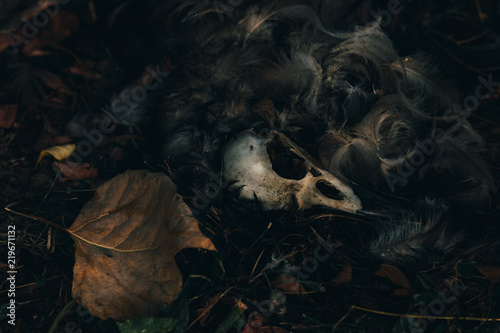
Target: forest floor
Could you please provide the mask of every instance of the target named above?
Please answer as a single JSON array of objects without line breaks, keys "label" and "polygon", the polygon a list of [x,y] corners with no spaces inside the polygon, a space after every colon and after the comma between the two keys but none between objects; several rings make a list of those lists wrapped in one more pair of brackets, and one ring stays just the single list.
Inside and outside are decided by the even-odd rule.
[{"label": "forest floor", "polygon": [[[24,26],[43,12],[49,20],[30,30],[21,25],[11,32],[0,33],[0,196],[1,252],[0,265],[2,278],[0,318],[2,332],[138,332],[140,325],[148,332],[154,332],[143,322],[130,331],[113,321],[96,318],[72,300],[71,295],[76,246],[70,235],[44,222],[49,221],[68,229],[100,184],[124,170],[147,168],[161,171],[167,166],[144,160],[137,143],[142,140],[122,130],[93,145],[83,163],[67,173],[50,154],[39,161],[40,153],[50,147],[76,143],[70,129],[83,125],[75,117],[79,113],[97,114],[121,88],[122,84],[140,75],[142,63],[131,69],[115,58],[116,50],[105,33],[107,19],[120,2],[114,1],[98,4],[92,0],[72,0],[55,12],[49,1],[41,1]],[[272,222],[250,226],[234,221],[224,225],[217,221],[218,210],[213,209],[206,220],[200,221],[203,232],[213,239],[219,251],[218,257],[209,251],[183,249],[175,258],[184,278],[184,288],[178,300],[162,312],[163,318],[169,318],[173,332],[394,332],[500,332],[500,259],[497,253],[481,247],[452,262],[434,264],[434,258],[429,258],[429,265],[405,270],[386,264],[372,264],[358,249],[342,247],[344,238],[362,236],[358,231],[358,222],[331,224],[337,217],[312,211],[301,217],[311,223],[298,225],[292,216],[285,213],[264,215],[258,220]],[[417,50],[433,53],[445,65],[443,73],[455,82],[463,96],[473,94],[480,76],[500,82],[500,9],[495,1],[476,1],[459,2],[402,1],[405,9],[395,15],[381,0],[377,5],[389,14],[382,23],[402,56]],[[494,174],[500,177],[500,88],[482,101],[470,120],[484,138]],[[270,260],[275,252],[283,253],[303,275],[300,279],[288,273],[270,274],[263,263]],[[313,261],[315,249],[326,241],[327,234],[335,234],[334,251],[326,250],[330,257],[324,262]],[[10,284],[8,276],[15,276],[15,326],[9,324]],[[15,226],[15,267],[10,267],[8,232],[10,226]],[[479,228],[500,222],[498,213],[486,221],[477,221]],[[375,9],[374,1],[356,1],[370,4]],[[168,70],[168,60],[161,65]]]}]

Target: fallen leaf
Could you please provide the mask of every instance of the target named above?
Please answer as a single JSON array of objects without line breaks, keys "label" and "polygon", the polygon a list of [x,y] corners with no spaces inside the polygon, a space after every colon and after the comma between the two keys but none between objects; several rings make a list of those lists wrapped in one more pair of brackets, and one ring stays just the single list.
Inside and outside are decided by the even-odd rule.
[{"label": "fallen leaf", "polygon": [[291,275],[287,274],[282,274],[278,276],[271,283],[274,288],[280,289],[290,294],[298,294],[305,295],[306,291],[302,285],[298,282],[296,278]]},{"label": "fallen leaf", "polygon": [[76,243],[75,263],[72,294],[74,298],[94,315],[101,318],[111,318],[120,321],[147,315],[155,315],[165,303],[170,303],[176,299],[182,287],[182,277],[173,256],[183,248],[196,247],[216,251],[211,241],[201,233],[197,221],[176,190],[175,185],[166,174],[142,171],[128,171],[106,182],[97,188],[94,198],[86,204],[73,224],[68,230]]},{"label": "fallen leaf", "polygon": [[57,160],[62,160],[67,158],[74,152],[76,148],[76,144],[65,144],[67,145],[58,146],[54,146],[47,149],[41,151],[38,158],[36,162],[35,168],[36,168],[43,157],[47,156],[52,156]]},{"label": "fallen leaf", "polygon": [[52,46],[57,45],[58,42],[70,36],[78,27],[80,23],[77,15],[60,9],[55,15],[51,16],[47,24],[39,28],[38,33],[32,38],[28,38],[21,52],[27,56],[35,56],[37,51],[42,49],[47,46]]},{"label": "fallen leaf", "polygon": [[346,284],[352,282],[353,278],[351,265],[348,263],[347,265],[343,267],[342,271],[338,273],[338,275],[331,282],[337,285]]},{"label": "fallen leaf", "polygon": [[242,333],[258,333],[260,328],[262,328],[263,323],[265,323],[266,319],[266,318],[262,316],[259,312],[255,311],[251,313],[250,313],[248,317],[246,325]]},{"label": "fallen leaf", "polygon": [[59,175],[59,179],[63,182],[70,180],[80,180],[95,179],[98,175],[98,171],[92,164],[84,162],[85,163],[78,163],[67,161],[63,163],[55,161],[52,166],[53,170],[57,172],[62,172]]},{"label": "fallen leaf", "polygon": [[10,128],[13,126],[17,112],[17,105],[3,105],[1,106],[0,107],[0,128]]},{"label": "fallen leaf", "polygon": [[249,315],[247,323],[242,333],[289,333],[284,329],[279,327],[273,326],[261,326],[266,322],[266,318],[262,316],[257,312],[254,312]]},{"label": "fallen leaf", "polygon": [[248,306],[239,299],[235,298],[236,306],[237,307],[239,308],[242,313],[248,309]]},{"label": "fallen leaf", "polygon": [[397,268],[393,266],[386,264],[381,264],[379,268],[374,274],[381,277],[386,277],[390,279],[390,281],[396,285],[408,290],[411,290],[411,286],[406,276]]},{"label": "fallen leaf", "polygon": [[484,276],[493,284],[499,283],[500,279],[500,267],[475,264],[474,267]]}]

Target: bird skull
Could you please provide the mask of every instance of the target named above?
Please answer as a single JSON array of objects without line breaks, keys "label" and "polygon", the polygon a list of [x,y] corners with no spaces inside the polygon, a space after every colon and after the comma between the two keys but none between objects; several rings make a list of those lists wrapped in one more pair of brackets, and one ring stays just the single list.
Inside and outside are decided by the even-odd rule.
[{"label": "bird skull", "polygon": [[[319,167],[319,162],[314,161],[308,154],[281,133],[274,131],[267,137],[258,136],[252,129],[240,133],[226,145],[224,152],[224,168],[225,176],[236,182],[230,187],[235,188],[241,188],[240,197],[247,200],[258,199],[265,210],[271,210],[290,209],[295,206],[300,210],[309,208],[317,205],[352,213],[359,211],[362,207],[360,199],[355,195],[352,189],[328,172]],[[287,158],[281,158],[282,166],[280,173],[287,174],[286,178],[281,176],[273,169],[273,161],[276,161],[276,153]]]}]

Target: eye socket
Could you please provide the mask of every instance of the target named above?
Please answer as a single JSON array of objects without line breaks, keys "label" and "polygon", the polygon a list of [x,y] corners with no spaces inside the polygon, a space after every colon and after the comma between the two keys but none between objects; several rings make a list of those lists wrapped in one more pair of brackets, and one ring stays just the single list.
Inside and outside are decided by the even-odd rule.
[{"label": "eye socket", "polygon": [[316,187],[322,194],[331,199],[338,200],[342,200],[344,199],[344,195],[334,186],[327,181],[325,180],[320,180],[316,183]]},{"label": "eye socket", "polygon": [[267,151],[272,165],[272,169],[282,178],[297,180],[303,179],[306,175],[308,171],[306,165],[306,161],[302,158],[291,152],[289,148],[283,145],[279,138],[275,137],[267,146]]}]

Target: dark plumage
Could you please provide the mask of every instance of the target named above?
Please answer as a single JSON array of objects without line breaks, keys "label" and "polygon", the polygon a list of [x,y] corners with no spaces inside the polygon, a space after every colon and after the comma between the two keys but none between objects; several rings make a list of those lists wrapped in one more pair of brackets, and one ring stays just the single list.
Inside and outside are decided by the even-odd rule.
[{"label": "dark plumage", "polygon": [[[483,145],[481,138],[471,126],[465,113],[448,112],[457,101],[453,90],[440,79],[436,64],[422,54],[400,59],[388,38],[375,22],[348,32],[333,31],[331,22],[323,23],[330,9],[305,2],[239,2],[237,6],[215,7],[210,2],[192,0],[171,2],[154,7],[158,15],[153,19],[161,19],[166,26],[163,48],[166,57],[174,60],[173,68],[159,88],[149,94],[147,100],[128,110],[121,118],[131,120],[158,144],[158,153],[175,171],[175,181],[182,188],[189,189],[220,170],[222,149],[227,140],[243,130],[268,128],[278,129],[323,163],[326,169],[352,184],[361,197],[381,214],[378,220],[380,233],[371,243],[371,253],[390,261],[406,261],[418,259],[424,248],[433,246],[448,251],[461,242],[460,232],[476,215],[489,211],[496,184],[481,156]],[[263,104],[268,106],[264,112],[256,112]]]}]

